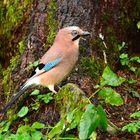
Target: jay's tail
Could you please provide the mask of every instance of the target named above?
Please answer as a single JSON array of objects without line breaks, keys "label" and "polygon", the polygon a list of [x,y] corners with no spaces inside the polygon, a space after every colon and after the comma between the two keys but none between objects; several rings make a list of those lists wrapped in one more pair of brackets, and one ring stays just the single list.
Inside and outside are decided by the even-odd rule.
[{"label": "jay's tail", "polygon": [[4,114],[12,105],[13,104],[14,104],[17,99],[30,87],[33,85],[27,85],[29,86],[25,86],[21,88],[21,89],[11,100],[0,112],[0,114]]},{"label": "jay's tail", "polygon": [[28,80],[26,80],[28,81],[24,84],[20,90],[11,100],[3,109],[3,110],[0,111],[0,114],[4,114],[12,105],[13,104],[14,104],[17,99],[30,87],[34,84],[39,84],[39,78],[37,77],[32,77]]}]

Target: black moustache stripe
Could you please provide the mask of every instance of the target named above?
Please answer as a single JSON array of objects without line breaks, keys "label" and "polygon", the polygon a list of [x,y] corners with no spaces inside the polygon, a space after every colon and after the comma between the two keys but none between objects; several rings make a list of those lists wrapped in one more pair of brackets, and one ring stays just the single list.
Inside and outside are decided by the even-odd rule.
[{"label": "black moustache stripe", "polygon": [[81,35],[79,35],[75,36],[72,40],[73,41],[77,40],[80,36]]}]

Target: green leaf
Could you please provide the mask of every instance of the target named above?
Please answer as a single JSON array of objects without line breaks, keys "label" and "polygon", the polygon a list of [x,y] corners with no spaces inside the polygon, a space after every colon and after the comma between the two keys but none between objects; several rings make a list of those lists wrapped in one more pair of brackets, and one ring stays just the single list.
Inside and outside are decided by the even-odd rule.
[{"label": "green leaf", "polygon": [[17,131],[18,133],[22,133],[27,132],[31,130],[31,127],[28,125],[23,125],[19,127]]},{"label": "green leaf", "polygon": [[134,58],[133,56],[130,60],[130,61],[140,63],[140,57],[136,56]]},{"label": "green leaf", "polygon": [[30,63],[28,67],[30,69],[37,66],[39,64],[39,60],[35,61],[34,63]]},{"label": "green leaf", "polygon": [[37,95],[41,92],[37,89],[35,89],[30,95],[30,96],[33,95]]},{"label": "green leaf", "polygon": [[130,70],[134,72],[136,72],[137,68],[138,67],[130,66],[129,65]]},{"label": "green leaf", "polygon": [[55,135],[60,134],[64,131],[65,127],[65,124],[64,119],[61,119],[54,127],[48,134],[48,138],[51,139],[55,136]]},{"label": "green leaf", "polygon": [[119,86],[126,80],[124,78],[120,77],[118,77],[108,66],[104,69],[100,83],[102,86],[106,85],[115,86]]},{"label": "green leaf", "polygon": [[140,128],[139,124],[138,126],[137,123],[133,122],[134,123],[130,123],[126,125],[122,128],[122,131],[127,131],[131,133],[136,133]]},{"label": "green leaf", "polygon": [[97,132],[93,131],[90,137],[90,140],[97,140]]},{"label": "green leaf", "polygon": [[31,108],[34,110],[38,110],[40,106],[40,102],[38,101],[34,101],[36,102],[31,104]]},{"label": "green leaf", "polygon": [[130,115],[131,118],[137,118],[135,117],[139,118],[140,116],[140,111],[138,111]]},{"label": "green leaf", "polygon": [[126,66],[124,65],[128,66],[129,65],[129,61],[128,54],[122,53],[120,56],[120,61],[123,66]]},{"label": "green leaf", "polygon": [[110,104],[113,105],[118,106],[123,105],[123,100],[120,95],[120,94],[116,92],[116,91],[111,88],[105,88],[101,89],[98,93],[100,98],[105,100],[105,102]]},{"label": "green leaf", "polygon": [[4,123],[1,129],[2,129],[1,132],[7,132],[8,131],[11,124],[11,121],[8,121],[4,122]]},{"label": "green leaf", "polygon": [[128,80],[126,81],[130,84],[135,84],[139,81],[133,79],[132,80]]},{"label": "green leaf", "polygon": [[140,20],[137,24],[137,28],[140,29]]},{"label": "green leaf", "polygon": [[99,125],[102,131],[106,131],[107,129],[107,125],[108,127],[107,122],[106,113],[105,112],[101,105],[100,104],[97,108],[98,113],[100,117]]},{"label": "green leaf", "polygon": [[28,107],[27,106],[23,106],[19,112],[18,113],[19,118],[20,117],[24,117],[28,112]]},{"label": "green leaf", "polygon": [[68,131],[77,127],[80,122],[82,114],[83,114],[83,111],[79,109],[77,109],[73,110],[73,111],[68,113],[66,119],[67,119],[67,123],[68,123],[66,131]]},{"label": "green leaf", "polygon": [[43,102],[47,104],[53,99],[52,94],[53,93],[47,93],[49,94],[42,95],[38,95],[37,98],[43,101],[45,101]]},{"label": "green leaf", "polygon": [[121,45],[119,44],[118,43],[118,47],[119,51],[120,51],[125,48],[126,48],[126,43],[124,42],[123,41]]},{"label": "green leaf", "polygon": [[86,110],[83,114],[80,122],[79,131],[79,138],[82,139],[88,139],[92,133],[94,131],[95,131],[99,123],[99,119],[100,119],[97,111],[95,107],[91,104],[89,104]]},{"label": "green leaf", "polygon": [[[19,134],[18,133],[14,136],[17,136],[15,137],[16,139],[17,140],[31,140],[30,132],[29,134],[26,130],[25,132],[23,132]],[[14,140],[15,140],[15,139],[11,139]]]},{"label": "green leaf", "polygon": [[1,133],[0,136],[0,140],[4,140],[4,137]]},{"label": "green leaf", "polygon": [[140,95],[137,91],[131,90],[128,92],[132,94],[132,97],[135,97],[140,99]]},{"label": "green leaf", "polygon": [[45,128],[45,125],[41,123],[37,122],[34,122],[31,127],[31,128],[36,129],[40,129]]},{"label": "green leaf", "polygon": [[37,131],[33,131],[32,133],[31,131],[32,140],[41,140],[43,136],[43,134],[41,132]]}]

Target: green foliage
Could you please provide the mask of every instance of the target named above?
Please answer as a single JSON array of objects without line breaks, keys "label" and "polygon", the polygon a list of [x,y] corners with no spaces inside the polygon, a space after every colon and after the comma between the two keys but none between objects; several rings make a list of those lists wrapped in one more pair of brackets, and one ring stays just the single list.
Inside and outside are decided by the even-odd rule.
[{"label": "green foliage", "polygon": [[63,133],[63,132],[65,128],[65,124],[64,119],[61,119],[54,127],[48,134],[47,137],[50,139],[52,139],[55,135]]},{"label": "green foliage", "polygon": [[85,139],[89,138],[89,136],[93,133],[91,132],[95,131],[99,123],[99,116],[97,111],[92,104],[88,106],[85,112],[84,112],[80,121],[79,132],[79,138],[81,139]]},{"label": "green foliage", "polygon": [[101,77],[100,84],[96,86],[97,90],[91,97],[96,93],[98,93],[100,99],[104,99],[106,103],[108,103],[112,105],[118,106],[123,105],[123,100],[120,95],[120,94],[115,91],[115,90],[110,87],[104,87],[106,86],[110,86],[115,87],[120,86],[123,82],[127,81],[125,79],[116,75],[109,67],[110,66],[106,66]]},{"label": "green foliage", "polygon": [[84,111],[83,112],[82,108],[78,107],[71,112],[70,112],[56,124],[52,130],[47,135],[49,139],[52,139],[53,137],[58,138],[62,137],[64,134],[64,133],[69,131],[70,130],[78,127],[79,134],[79,138],[82,139],[88,139],[91,135],[96,129],[98,127],[102,128],[101,129],[101,130],[106,131],[107,127],[107,120],[106,115],[102,107],[100,106],[96,107],[91,104],[87,104],[86,106],[86,110]]},{"label": "green foliage", "polygon": [[120,52],[121,51],[125,49],[126,47],[127,49],[126,43],[124,42],[121,43],[123,44],[118,44],[118,48]]},{"label": "green foliage", "polygon": [[104,109],[100,106],[97,107],[97,108],[91,104],[89,104],[86,109],[86,110],[83,114],[80,121],[79,130],[79,138],[82,139],[88,139],[93,132],[95,131],[98,126],[101,126],[102,130],[106,131],[107,127],[107,121],[105,113],[103,110]]},{"label": "green foliage", "polygon": [[41,94],[40,95],[40,91],[36,89],[37,90],[35,90],[29,95],[36,96],[38,102],[40,100],[47,104],[53,99],[52,95],[53,97],[53,93]]},{"label": "green foliage", "polygon": [[129,92],[130,93],[132,94],[132,97],[135,97],[140,99],[140,94],[136,91],[132,89],[130,89]]},{"label": "green foliage", "polygon": [[28,112],[28,107],[25,106],[24,105],[18,113],[19,118],[20,117],[24,117]]},{"label": "green foliage", "polygon": [[0,134],[3,132],[7,132],[9,129],[12,122],[10,121],[2,121],[0,124]]},{"label": "green foliage", "polygon": [[[140,64],[140,57],[136,56],[129,58],[128,54],[126,52],[125,54],[123,50],[123,54],[122,52],[119,57],[120,59],[120,63],[121,61],[122,66],[126,66],[127,67],[133,72],[136,74],[140,73],[138,72],[138,68],[133,64],[137,63],[135,64]],[[121,53],[123,49],[127,48],[125,43],[124,42],[120,45],[118,45],[118,48]]]},{"label": "green foliage", "polygon": [[126,125],[122,128],[122,131],[127,131],[131,133],[136,133],[140,128],[140,121],[135,122],[131,123],[130,123]]},{"label": "green foliage", "polygon": [[140,118],[140,111],[136,112],[130,115],[131,118]]},{"label": "green foliage", "polygon": [[116,91],[111,88],[110,88],[104,87],[106,88],[102,88],[98,93],[98,94],[100,98],[105,100],[105,102],[110,104],[113,105],[118,106],[123,105],[123,100],[120,95],[120,94],[116,92]]},{"label": "green foliage", "polygon": [[46,104],[48,104],[52,99],[53,101],[53,96],[52,98],[53,94],[54,93],[40,94],[40,91],[37,89],[36,89],[29,95],[32,96],[36,96],[36,100],[33,101],[35,102],[31,104],[32,109],[34,110],[38,110],[38,109],[40,106],[40,101],[42,101]]},{"label": "green foliage", "polygon": [[56,16],[57,8],[57,4],[56,0],[53,0],[49,1],[48,7],[47,18],[48,32],[49,30],[47,37],[47,48],[50,44],[51,46],[53,42],[56,35],[57,25],[57,20]]},{"label": "green foliage", "polygon": [[103,86],[107,85],[117,87],[115,86],[119,86],[126,80],[124,78],[120,77],[118,77],[107,65],[105,69],[104,69],[100,83],[101,86]]},{"label": "green foliage", "polygon": [[45,127],[45,125],[38,122],[35,122],[31,125],[33,126],[25,125],[21,125],[18,129],[16,133],[17,134],[13,134],[9,132],[10,133],[4,134],[0,134],[0,138],[2,139],[11,140],[32,140],[30,139],[37,140],[42,140],[44,138],[43,134],[39,131],[37,130],[44,129]]},{"label": "green foliage", "polygon": [[124,127],[123,125],[122,131],[127,131],[131,133],[137,133],[138,131],[139,129],[140,131],[140,119],[139,121],[140,117],[140,111],[138,111],[130,115],[131,118],[135,118],[136,119],[136,118],[138,119],[134,121],[130,123],[125,125]]},{"label": "green foliage", "polygon": [[42,101],[47,104],[53,99],[52,95],[54,95],[52,93],[48,93],[44,95],[38,95],[37,98],[38,99]]},{"label": "green foliage", "polygon": [[101,72],[101,65],[96,62],[93,58],[82,57],[81,60],[81,64],[83,68],[93,79],[97,79]]},{"label": "green foliage", "polygon": [[30,96],[33,95],[37,95],[41,92],[37,89],[35,89],[30,95]]},{"label": "green foliage", "polygon": [[0,134],[3,133],[7,134],[9,131],[11,125],[13,121],[15,121],[17,119],[17,115],[15,114],[11,116],[9,116],[11,117],[7,120],[0,122]]}]

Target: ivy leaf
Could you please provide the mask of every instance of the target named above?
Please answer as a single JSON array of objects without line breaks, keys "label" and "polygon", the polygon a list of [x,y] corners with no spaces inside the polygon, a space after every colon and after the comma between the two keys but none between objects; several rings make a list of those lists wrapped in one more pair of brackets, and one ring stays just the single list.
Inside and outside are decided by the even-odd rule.
[{"label": "ivy leaf", "polygon": [[94,131],[95,131],[99,123],[99,119],[100,119],[97,111],[95,107],[91,104],[89,104],[86,110],[83,114],[80,122],[79,131],[79,138],[82,139],[88,139],[92,133]]},{"label": "ivy leaf", "polygon": [[19,112],[18,113],[19,118],[20,117],[24,117],[28,112],[28,107],[27,106],[23,106]]},{"label": "ivy leaf", "polygon": [[105,102],[110,104],[113,105],[118,106],[123,105],[123,100],[120,95],[120,94],[116,92],[116,91],[111,88],[102,88],[98,93],[100,98],[105,100]]},{"label": "ivy leaf", "polygon": [[120,77],[118,77],[108,66],[104,69],[100,83],[102,86],[106,85],[115,86],[119,86],[126,80],[124,78]]},{"label": "ivy leaf", "polygon": [[107,121],[106,114],[104,110],[100,104],[97,108],[98,113],[100,117],[99,125],[102,130],[105,131],[107,130]]},{"label": "ivy leaf", "polygon": [[36,129],[40,129],[45,128],[45,125],[41,123],[37,122],[34,122],[31,127],[31,128]]}]

